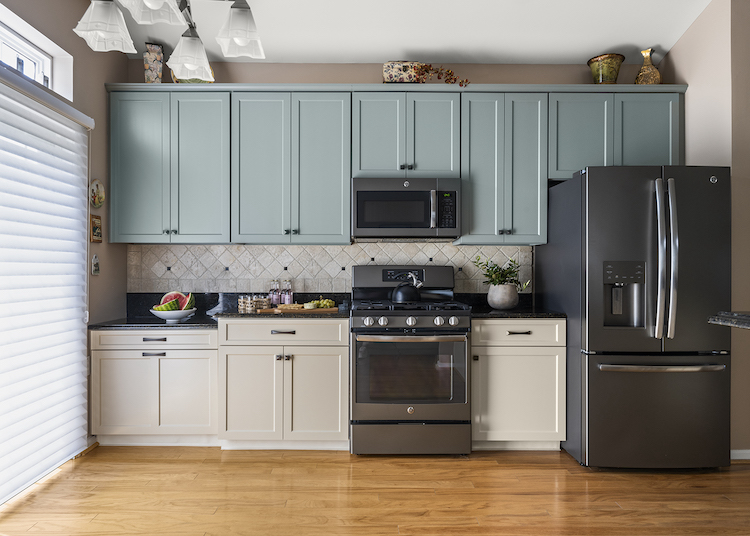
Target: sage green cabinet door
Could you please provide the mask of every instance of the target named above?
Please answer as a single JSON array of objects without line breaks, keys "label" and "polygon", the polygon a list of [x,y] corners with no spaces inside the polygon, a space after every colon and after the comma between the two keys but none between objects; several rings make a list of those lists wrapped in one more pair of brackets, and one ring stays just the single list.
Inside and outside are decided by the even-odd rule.
[{"label": "sage green cabinet door", "polygon": [[486,244],[530,245],[546,243],[547,193],[547,94],[498,94],[466,93],[462,99],[462,235],[457,244]]},{"label": "sage green cabinet door", "polygon": [[111,166],[110,179],[110,242],[151,243],[168,243],[170,239],[171,222],[170,217],[170,95],[163,93],[133,92],[111,92],[110,97]]},{"label": "sage green cabinet door", "polygon": [[658,93],[654,94],[615,94],[614,143],[614,165],[680,165],[684,164],[683,157],[684,136],[682,120],[683,110],[683,98],[681,94]]},{"label": "sage green cabinet door", "polygon": [[420,177],[459,178],[460,172],[460,93],[393,93],[353,92],[352,149],[353,162],[352,177],[383,178]]},{"label": "sage green cabinet door", "polygon": [[552,179],[570,179],[573,173],[589,166],[612,166],[614,161],[614,94],[594,94],[550,93],[549,98],[549,162],[548,177]]},{"label": "sage green cabinet door", "polygon": [[505,244],[524,245],[534,245],[547,243],[547,163],[548,97],[547,93],[520,93],[505,95]]},{"label": "sage green cabinet door", "polygon": [[228,243],[230,239],[230,104],[229,93],[191,92],[171,94],[171,215],[172,243],[188,243],[203,244]]},{"label": "sage green cabinet door", "polygon": [[291,242],[298,244],[351,244],[350,204],[351,190],[350,180],[351,160],[351,93],[292,93],[292,162],[291,215],[292,231]]},{"label": "sage green cabinet door", "polygon": [[232,242],[263,244],[289,243],[291,235],[290,199],[291,177],[290,171],[291,157],[290,147],[291,137],[291,95],[287,93],[232,93]]},{"label": "sage green cabinet door", "polygon": [[370,93],[354,92],[352,98],[352,177],[384,178],[405,176],[406,156],[406,93]]},{"label": "sage green cabinet door", "polygon": [[407,114],[406,165],[407,176],[415,177],[460,178],[460,95],[456,93],[407,93]]}]

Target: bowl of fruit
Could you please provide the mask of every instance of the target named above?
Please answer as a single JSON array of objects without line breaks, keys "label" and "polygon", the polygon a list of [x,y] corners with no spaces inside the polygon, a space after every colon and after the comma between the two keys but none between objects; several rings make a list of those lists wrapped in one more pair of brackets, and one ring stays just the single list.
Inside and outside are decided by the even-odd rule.
[{"label": "bowl of fruit", "polygon": [[152,306],[151,313],[161,319],[166,320],[167,323],[176,323],[194,314],[196,310],[194,297],[191,292],[186,295],[179,292],[173,291],[162,296],[159,304]]}]

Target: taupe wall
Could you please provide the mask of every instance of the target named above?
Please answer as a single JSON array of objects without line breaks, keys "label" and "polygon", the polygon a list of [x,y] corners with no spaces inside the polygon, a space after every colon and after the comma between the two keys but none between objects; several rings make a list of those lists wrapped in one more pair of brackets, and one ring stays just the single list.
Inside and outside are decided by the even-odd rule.
[{"label": "taupe wall", "polygon": [[[84,41],[72,31],[90,3],[89,0],[62,0],[45,2],[24,0],[0,0],[5,6],[49,38],[74,57],[74,88],[72,105],[95,120],[95,128],[91,136],[91,177],[100,179],[109,193],[108,127],[107,96],[103,86],[107,82],[127,82],[128,58],[119,52],[99,53],[92,52]],[[97,254],[100,260],[101,275],[90,277],[89,295],[90,299],[89,309],[92,323],[124,316],[126,291],[126,245],[113,245],[105,243],[90,245],[90,255]],[[92,214],[100,214],[106,227],[108,220],[106,203],[101,209],[92,209]]]},{"label": "taupe wall", "polygon": [[[659,65],[667,83],[683,83],[689,86],[686,96],[686,160],[688,165],[732,165],[732,310],[750,310],[750,284],[746,276],[750,258],[750,216],[745,205],[750,196],[750,156],[747,149],[750,141],[750,129],[747,124],[750,113],[750,67],[746,64],[750,49],[750,36],[746,30],[750,25],[750,4],[745,0],[713,0]],[[750,450],[750,412],[745,410],[750,404],[750,392],[746,387],[750,379],[750,331],[732,329],[732,450]]]}]

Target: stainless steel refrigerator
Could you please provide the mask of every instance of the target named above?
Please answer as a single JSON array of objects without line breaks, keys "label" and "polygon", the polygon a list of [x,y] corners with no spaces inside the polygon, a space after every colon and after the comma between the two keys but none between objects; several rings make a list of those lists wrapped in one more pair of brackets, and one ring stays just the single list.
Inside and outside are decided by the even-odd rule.
[{"label": "stainless steel refrigerator", "polygon": [[548,243],[534,250],[534,288],[536,305],[567,313],[567,440],[561,445],[584,466],[632,468],[692,468],[727,466],[730,462],[729,436],[730,392],[730,328],[707,324],[709,315],[730,309],[730,168],[715,167],[590,167],[549,189]]}]

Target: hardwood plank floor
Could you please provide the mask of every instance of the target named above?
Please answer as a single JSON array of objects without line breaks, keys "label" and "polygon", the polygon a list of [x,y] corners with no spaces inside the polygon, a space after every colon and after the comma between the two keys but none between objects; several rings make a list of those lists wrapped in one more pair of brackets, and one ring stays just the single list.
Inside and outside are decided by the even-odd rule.
[{"label": "hardwood plank floor", "polygon": [[585,469],[564,452],[476,452],[469,456],[353,456],[345,452],[279,451],[222,451],[217,448],[187,447],[100,447],[62,466],[58,473],[0,509],[0,536],[14,536],[32,533],[47,536],[77,535],[244,536],[264,535],[439,536],[478,535],[607,535],[750,534],[750,463],[739,462],[726,469],[694,471],[636,471]]}]

